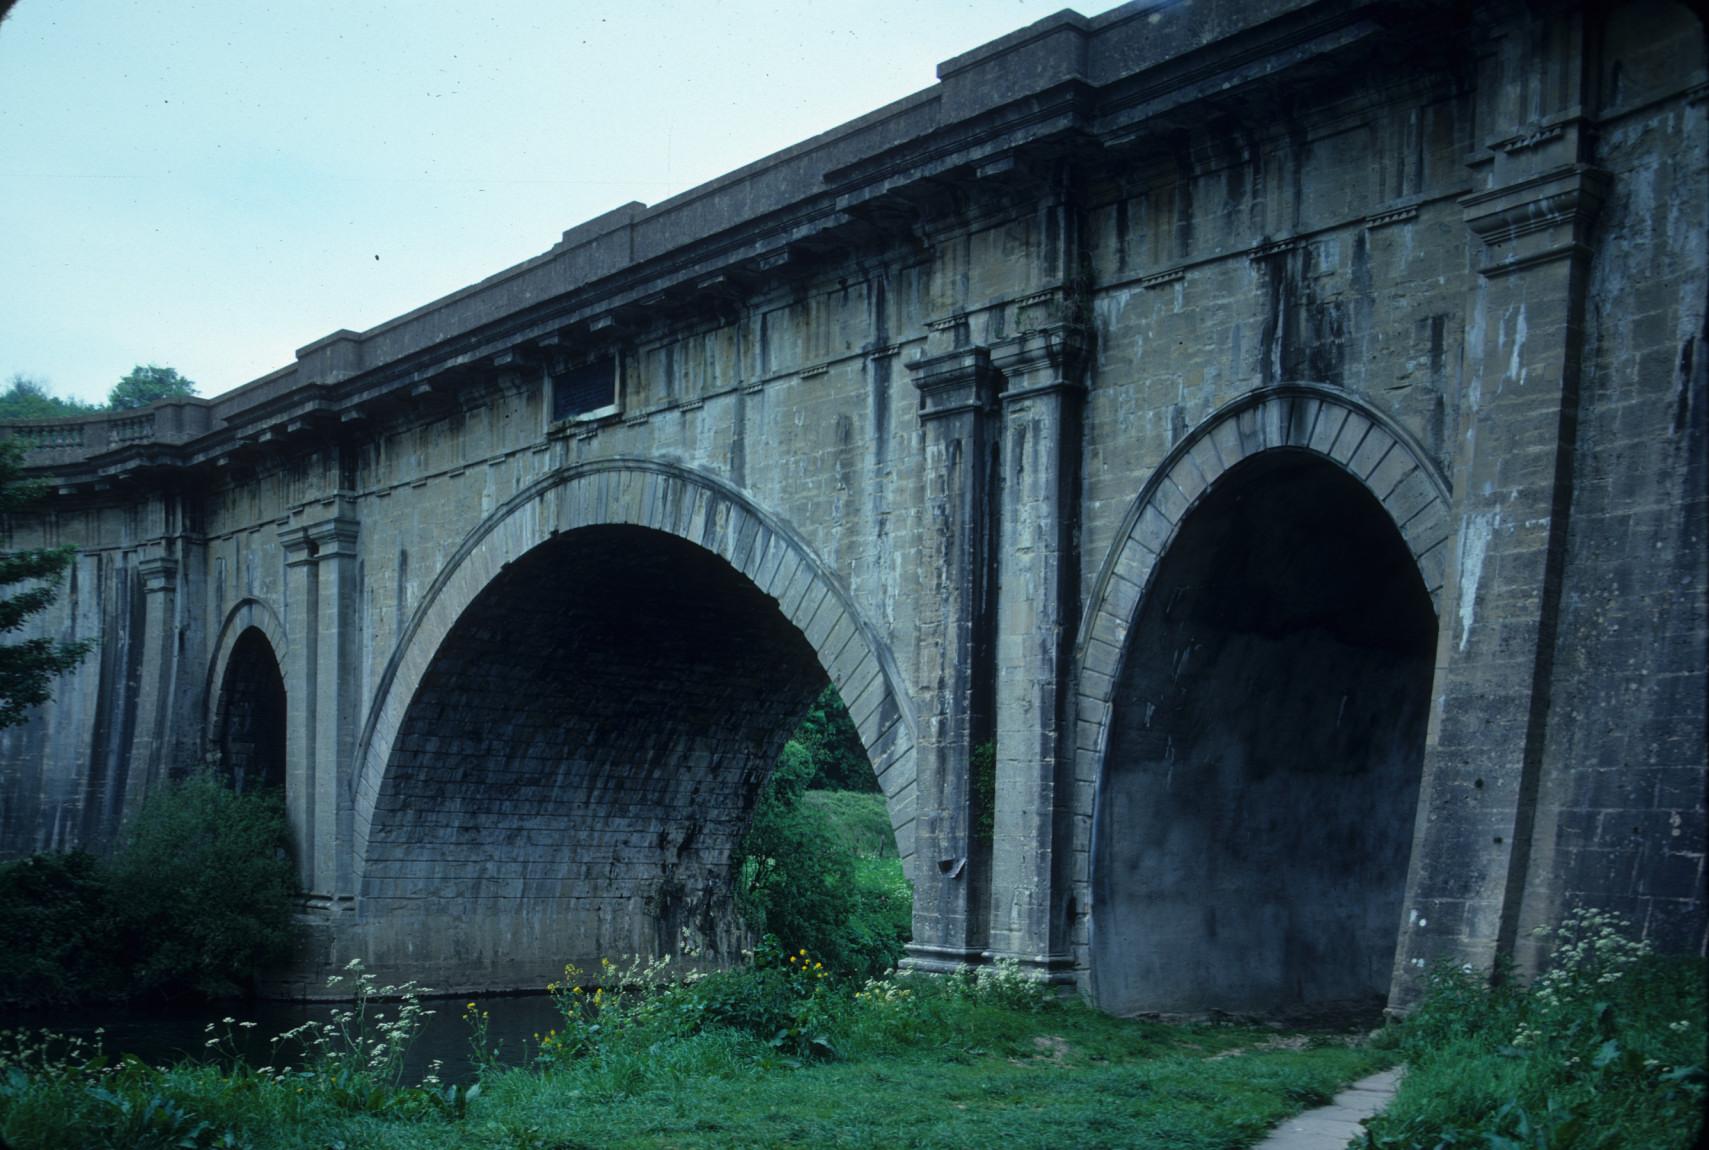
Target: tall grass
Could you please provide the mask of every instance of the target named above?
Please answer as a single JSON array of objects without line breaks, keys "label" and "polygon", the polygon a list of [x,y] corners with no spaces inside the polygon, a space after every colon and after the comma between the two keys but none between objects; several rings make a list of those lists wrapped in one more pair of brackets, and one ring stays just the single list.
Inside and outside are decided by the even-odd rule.
[{"label": "tall grass", "polygon": [[1552,965],[1530,985],[1447,966],[1433,970],[1426,998],[1396,1031],[1400,1053],[1410,1067],[1394,1103],[1372,1123],[1362,1145],[1370,1150],[1427,1150],[1474,1146],[1484,1150],[1584,1150],[1642,1147],[1647,1150],[1688,1150],[1700,1143],[1705,1084],[1705,968],[1702,959],[1660,958],[1631,938],[1623,921],[1603,911],[1574,911],[1558,929]]},{"label": "tall grass", "polygon": [[397,1082],[395,1058],[408,1028],[381,1029],[377,1001],[340,1009],[297,1050],[266,1067],[190,1065],[158,1069],[80,1049],[0,1042],[0,1139],[18,1150],[82,1150],[101,1147],[288,1148],[328,1147],[501,1148],[800,1146],[855,1147],[1116,1147],[1220,1150],[1250,1144],[1279,1119],[1329,1098],[1339,1085],[1383,1063],[1385,1056],[1332,1036],[1282,1050],[1273,1031],[1118,1020],[1057,999],[1007,966],[977,977],[838,980],[814,956],[762,947],[752,967],[673,981],[663,963],[611,966],[598,973],[603,985],[572,981],[558,987],[564,1020],[530,1066],[507,1069],[487,1060],[477,1087]]}]

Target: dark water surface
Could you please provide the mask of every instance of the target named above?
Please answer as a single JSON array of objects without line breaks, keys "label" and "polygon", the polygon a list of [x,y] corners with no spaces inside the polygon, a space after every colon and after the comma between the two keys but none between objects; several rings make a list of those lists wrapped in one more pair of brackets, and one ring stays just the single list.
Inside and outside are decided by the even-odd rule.
[{"label": "dark water surface", "polygon": [[[275,1056],[270,1039],[305,1022],[326,1022],[334,1009],[346,1009],[348,1004],[257,1001],[185,1005],[174,1007],[106,1007],[0,1013],[0,1029],[45,1030],[95,1041],[97,1028],[105,1028],[99,1039],[110,1060],[128,1053],[155,1065],[170,1065],[183,1060],[212,1061],[218,1054],[205,1045],[211,1035],[204,1029],[212,1021],[217,1034],[227,1029],[221,1020],[231,1017],[235,1047],[252,1067],[273,1064],[275,1058],[300,1066],[303,1056],[297,1048]],[[498,1046],[501,1061],[516,1065],[530,1060],[538,1046],[535,1035],[563,1025],[549,995],[538,993],[521,995],[424,998],[423,1008],[433,1011],[407,1053],[403,1082],[416,1084],[435,1058],[444,1063],[439,1075],[447,1082],[464,1082],[474,1078],[469,1028],[463,1016],[470,1000],[488,1014],[488,1046]],[[398,1002],[371,1002],[370,1009],[395,1018]],[[240,1028],[236,1022],[256,1022],[255,1028]]]}]

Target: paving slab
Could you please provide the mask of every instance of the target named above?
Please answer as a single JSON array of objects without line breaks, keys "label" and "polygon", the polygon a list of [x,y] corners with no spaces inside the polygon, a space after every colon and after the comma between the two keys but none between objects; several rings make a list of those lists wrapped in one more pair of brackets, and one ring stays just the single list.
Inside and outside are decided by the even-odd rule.
[{"label": "paving slab", "polygon": [[1361,1121],[1381,1111],[1394,1096],[1403,1068],[1397,1067],[1361,1079],[1336,1095],[1330,1104],[1304,1112],[1281,1124],[1253,1150],[1343,1150],[1362,1130]]}]

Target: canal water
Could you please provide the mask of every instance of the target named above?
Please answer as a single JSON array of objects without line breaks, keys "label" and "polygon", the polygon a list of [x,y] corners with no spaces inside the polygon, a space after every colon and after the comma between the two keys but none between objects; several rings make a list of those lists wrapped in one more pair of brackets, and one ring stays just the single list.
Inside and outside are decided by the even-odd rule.
[{"label": "canal water", "polygon": [[[228,1029],[222,1019],[234,1019],[230,1028],[237,1050],[251,1066],[269,1065],[276,1057],[300,1066],[300,1050],[275,1056],[271,1039],[308,1021],[326,1022],[334,1009],[347,1009],[348,1003],[232,1002],[168,1008],[104,1007],[91,1009],[0,1013],[0,1029],[44,1030],[99,1042],[110,1061],[128,1053],[155,1065],[171,1065],[184,1060],[211,1061],[217,1054],[206,1046],[210,1021],[218,1033]],[[469,1028],[463,1016],[470,1000],[488,1014],[488,1045],[498,1047],[500,1061],[514,1066],[527,1062],[536,1054],[539,1036],[563,1022],[548,994],[423,998],[422,1007],[432,1012],[406,1054],[403,1083],[418,1083],[434,1059],[444,1064],[439,1074],[446,1083],[473,1081],[474,1067]],[[372,1002],[369,1008],[395,1018],[397,1002]],[[255,1022],[254,1028],[240,1027],[240,1022]]]}]

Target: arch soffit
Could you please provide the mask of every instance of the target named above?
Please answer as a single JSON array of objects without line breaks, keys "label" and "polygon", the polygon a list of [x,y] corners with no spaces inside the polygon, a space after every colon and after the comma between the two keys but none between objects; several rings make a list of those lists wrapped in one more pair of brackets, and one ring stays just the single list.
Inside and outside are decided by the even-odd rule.
[{"label": "arch soffit", "polygon": [[443,565],[406,623],[382,673],[356,747],[354,856],[358,874],[365,868],[368,837],[393,746],[410,705],[441,644],[459,618],[502,569],[555,536],[580,527],[626,524],[651,528],[683,539],[719,555],[768,595],[809,642],[845,701],[883,789],[905,866],[913,873],[916,726],[910,699],[887,645],[859,613],[846,589],[792,529],[722,481],[683,466],[645,459],[613,459],[559,469],[519,491],[476,526]]},{"label": "arch soffit", "polygon": [[1092,778],[1100,776],[1115,688],[1127,646],[1127,637],[1157,566],[1189,513],[1226,472],[1247,458],[1276,449],[1309,452],[1338,465],[1377,498],[1404,539],[1439,616],[1451,526],[1451,490],[1445,478],[1420,445],[1394,421],[1339,389],[1301,383],[1253,391],[1219,408],[1171,450],[1130,507],[1095,584],[1077,643],[1079,723],[1077,746],[1094,757]]},{"label": "arch soffit", "polygon": [[210,739],[218,728],[225,677],[238,639],[249,629],[254,628],[261,632],[269,644],[283,677],[287,655],[287,634],[281,617],[273,607],[261,599],[252,596],[241,599],[230,609],[221,625],[214,647],[214,657],[209,667],[204,696],[208,710],[205,729]]}]

